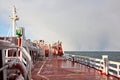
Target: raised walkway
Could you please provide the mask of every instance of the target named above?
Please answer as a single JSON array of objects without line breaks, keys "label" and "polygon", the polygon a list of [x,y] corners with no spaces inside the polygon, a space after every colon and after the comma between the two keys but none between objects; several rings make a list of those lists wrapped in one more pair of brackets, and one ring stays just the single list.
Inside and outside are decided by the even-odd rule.
[{"label": "raised walkway", "polygon": [[87,66],[83,65],[79,63],[74,63],[71,61],[66,60],[66,61],[61,58],[55,58],[57,57],[53,58],[54,57],[47,59],[43,61],[37,61],[34,66],[34,69],[32,71],[32,80],[118,80],[118,79],[112,76],[110,76],[102,75],[101,72],[93,68],[91,68]]}]

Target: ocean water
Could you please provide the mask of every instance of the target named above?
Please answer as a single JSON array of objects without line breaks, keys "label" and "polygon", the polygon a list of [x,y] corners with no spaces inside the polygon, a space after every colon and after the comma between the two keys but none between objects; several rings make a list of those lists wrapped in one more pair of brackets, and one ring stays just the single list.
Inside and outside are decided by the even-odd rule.
[{"label": "ocean water", "polygon": [[108,59],[111,61],[115,61],[120,62],[120,51],[65,51],[65,53],[70,54],[78,55],[85,56],[89,56],[89,57],[102,59],[102,55],[108,55]]}]

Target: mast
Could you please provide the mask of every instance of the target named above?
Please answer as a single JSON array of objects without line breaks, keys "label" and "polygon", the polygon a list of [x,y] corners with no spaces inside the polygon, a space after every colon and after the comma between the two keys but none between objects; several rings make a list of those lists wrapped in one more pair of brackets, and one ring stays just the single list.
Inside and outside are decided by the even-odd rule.
[{"label": "mast", "polygon": [[13,10],[11,18],[12,22],[12,37],[15,37],[16,35],[16,21],[20,19],[19,18],[16,13],[18,12],[16,12],[16,8],[17,7],[13,6]]}]

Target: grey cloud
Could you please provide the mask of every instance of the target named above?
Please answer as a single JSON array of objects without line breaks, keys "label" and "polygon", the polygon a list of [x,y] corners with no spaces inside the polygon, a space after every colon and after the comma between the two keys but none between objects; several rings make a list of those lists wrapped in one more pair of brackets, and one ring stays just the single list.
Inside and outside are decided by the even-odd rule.
[{"label": "grey cloud", "polygon": [[[4,17],[0,15],[0,17],[4,18],[5,17],[6,21],[8,21],[6,16],[4,15],[10,15],[10,9],[7,8],[11,8],[12,4],[15,3],[18,11],[18,15],[20,16],[20,20],[17,24],[25,27],[27,31],[26,32],[27,35],[30,34],[29,37],[35,39],[44,39],[49,41],[52,42],[56,40],[60,40],[63,41],[64,49],[67,50],[119,50],[120,48],[120,42],[119,44],[120,38],[120,34],[119,30],[120,22],[120,9],[119,0],[98,0],[71,0],[33,0],[29,1],[19,0],[12,2],[11,0],[7,1],[8,0],[3,0],[1,1],[5,4],[0,3],[0,11]],[[3,14],[5,10],[6,14]]]}]

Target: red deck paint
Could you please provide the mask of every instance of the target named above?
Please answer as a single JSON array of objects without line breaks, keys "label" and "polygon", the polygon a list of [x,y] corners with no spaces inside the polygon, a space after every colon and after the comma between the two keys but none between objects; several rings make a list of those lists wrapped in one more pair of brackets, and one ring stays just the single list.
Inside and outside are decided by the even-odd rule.
[{"label": "red deck paint", "polygon": [[[48,58],[50,59],[46,60],[45,64],[42,66],[42,65],[44,62],[45,61],[40,61],[36,62],[34,66],[35,66],[32,72],[32,79],[35,80],[118,80],[118,79],[112,76],[101,75],[101,72],[99,71],[84,65],[78,63],[74,63],[70,61],[65,61],[59,58]],[[42,67],[41,72],[38,74],[39,69],[40,71],[41,65],[43,68]]]}]

